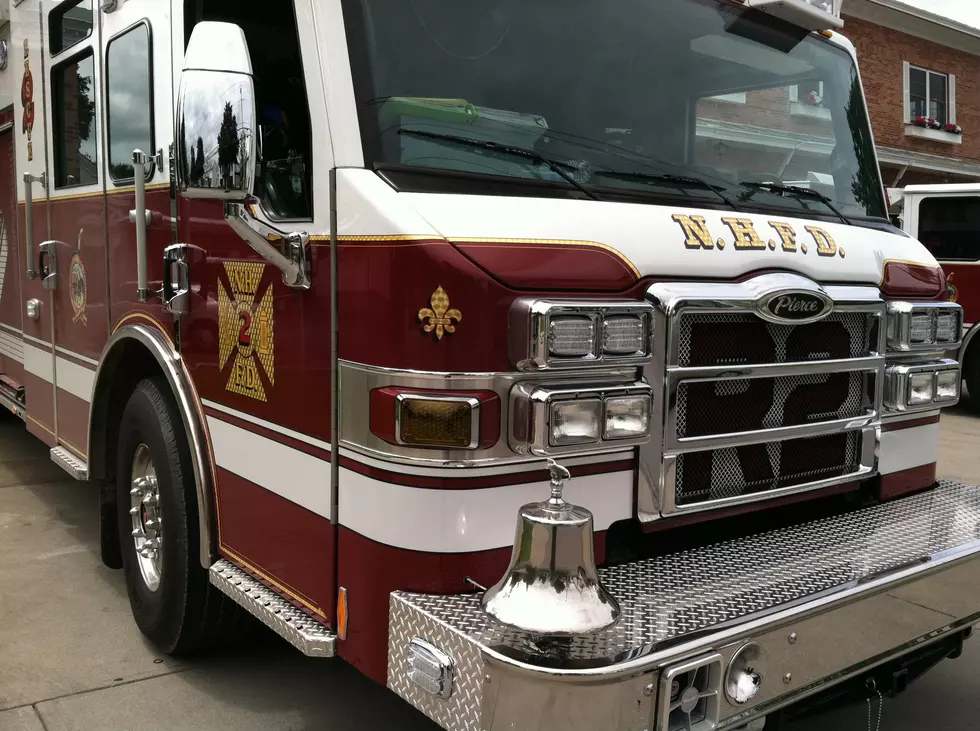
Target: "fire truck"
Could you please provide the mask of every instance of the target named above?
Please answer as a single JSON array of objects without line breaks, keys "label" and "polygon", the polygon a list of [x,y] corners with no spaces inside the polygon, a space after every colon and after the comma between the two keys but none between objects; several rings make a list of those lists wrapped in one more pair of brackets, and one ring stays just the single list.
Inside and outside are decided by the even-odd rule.
[{"label": "fire truck", "polygon": [[980,280],[977,265],[980,260],[980,242],[976,239],[980,231],[980,186],[973,184],[941,184],[937,185],[910,185],[903,190],[902,228],[908,234],[919,239],[941,264],[946,275],[950,301],[957,302],[963,307],[965,320],[962,344],[954,357],[962,364],[965,382],[971,398],[969,402],[975,410],[980,410],[980,342],[974,338],[980,329]]},{"label": "fire truck", "polygon": [[98,484],[103,562],[122,571],[136,625],[164,652],[186,655],[232,639],[256,618],[308,655],[343,658],[446,729],[688,729],[776,727],[792,714],[842,699],[895,693],[941,659],[956,655],[980,614],[980,491],[936,477],[940,413],[959,399],[962,307],[948,301],[945,275],[927,248],[890,224],[853,45],[840,32],[839,0],[534,0],[285,0],[14,0],[6,77],[18,90],[4,120],[0,268],[0,398],[71,476]]}]

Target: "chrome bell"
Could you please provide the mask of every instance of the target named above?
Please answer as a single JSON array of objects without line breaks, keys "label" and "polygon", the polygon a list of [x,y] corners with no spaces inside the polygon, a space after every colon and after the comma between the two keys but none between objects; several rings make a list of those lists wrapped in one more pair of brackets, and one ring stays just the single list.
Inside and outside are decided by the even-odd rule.
[{"label": "chrome bell", "polygon": [[524,505],[520,511],[510,566],[502,579],[484,593],[482,607],[500,622],[530,633],[548,636],[565,636],[599,631],[613,624],[621,614],[618,603],[601,584],[595,564],[593,545],[593,516],[587,509],[565,502],[562,497],[562,481],[570,478],[569,470],[549,459],[551,479],[551,498],[544,502]]}]

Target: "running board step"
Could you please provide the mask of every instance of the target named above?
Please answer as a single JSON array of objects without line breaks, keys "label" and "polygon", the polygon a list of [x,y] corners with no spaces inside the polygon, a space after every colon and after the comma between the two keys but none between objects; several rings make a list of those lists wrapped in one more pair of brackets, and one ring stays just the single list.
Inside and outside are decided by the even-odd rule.
[{"label": "running board step", "polygon": [[209,568],[210,583],[307,656],[316,657],[331,657],[335,655],[336,636],[330,630],[313,619],[229,561],[221,559]]},{"label": "running board step", "polygon": [[62,446],[51,448],[50,455],[52,460],[76,480],[84,481],[88,481],[88,466],[86,461],[78,457],[68,449]]}]

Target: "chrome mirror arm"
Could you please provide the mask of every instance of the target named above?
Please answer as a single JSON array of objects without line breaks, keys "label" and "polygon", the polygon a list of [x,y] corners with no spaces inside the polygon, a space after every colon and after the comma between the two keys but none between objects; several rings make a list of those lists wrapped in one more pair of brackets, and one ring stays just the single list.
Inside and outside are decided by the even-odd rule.
[{"label": "chrome mirror arm", "polygon": [[290,287],[300,289],[309,289],[311,285],[307,255],[308,234],[304,232],[285,232],[275,228],[257,219],[251,212],[248,204],[238,203],[225,203],[224,210],[225,219],[231,228],[257,253],[282,272],[283,282]]}]

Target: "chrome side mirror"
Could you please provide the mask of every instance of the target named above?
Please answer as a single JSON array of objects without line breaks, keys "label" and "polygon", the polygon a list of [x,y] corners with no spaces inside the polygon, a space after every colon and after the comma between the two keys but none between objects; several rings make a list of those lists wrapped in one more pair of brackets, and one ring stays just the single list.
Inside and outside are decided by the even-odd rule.
[{"label": "chrome side mirror", "polygon": [[195,26],[188,43],[177,103],[177,178],[180,191],[185,198],[210,199],[245,203],[252,193],[256,160],[256,107],[251,65],[244,32],[236,24],[216,22],[201,22]]},{"label": "chrome side mirror", "polygon": [[179,191],[186,198],[224,201],[224,217],[233,230],[255,251],[282,272],[284,284],[293,288],[308,289],[311,285],[307,252],[308,236],[305,232],[282,231],[260,220],[255,209],[257,202],[252,196],[257,158],[258,133],[254,82],[246,38],[241,28],[235,24],[218,22],[200,22],[193,29],[187,47],[177,103],[177,178]]}]

